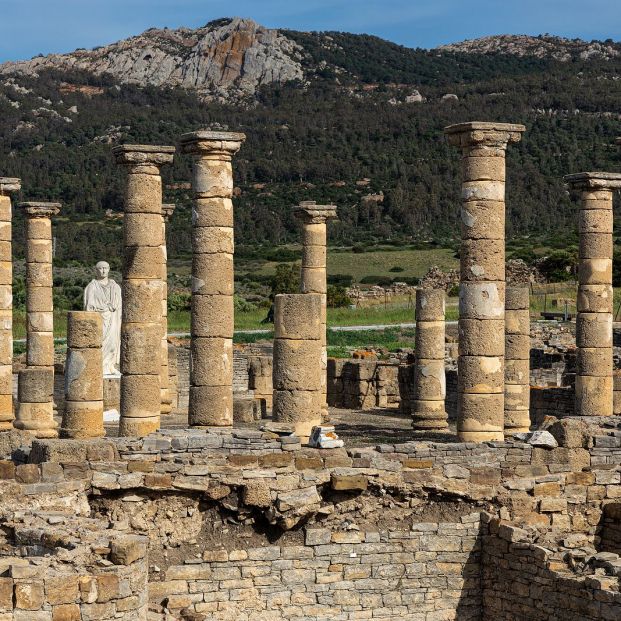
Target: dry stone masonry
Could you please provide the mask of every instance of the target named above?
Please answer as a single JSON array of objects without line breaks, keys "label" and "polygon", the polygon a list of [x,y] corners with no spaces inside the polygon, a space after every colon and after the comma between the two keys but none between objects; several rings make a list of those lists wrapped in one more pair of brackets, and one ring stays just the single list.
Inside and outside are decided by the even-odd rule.
[{"label": "dry stone masonry", "polygon": [[273,383],[273,416],[275,421],[291,423],[297,436],[303,441],[307,441],[313,426],[322,424],[322,410],[319,395],[322,389],[321,375],[322,371],[321,365],[322,347],[321,333],[322,327],[321,318],[322,298],[321,294],[280,294],[275,297],[275,321]]},{"label": "dry stone masonry", "polygon": [[576,397],[576,414],[583,416],[608,416],[613,414],[612,333],[613,292],[612,288],[613,224],[612,200],[614,191],[621,188],[621,174],[601,173],[578,173],[564,178],[575,189],[581,191],[581,205],[579,213],[579,286],[577,302],[576,344],[578,348],[577,372],[575,385]]},{"label": "dry stone masonry", "polygon": [[101,437],[105,435],[103,424],[103,362],[102,345],[103,321],[100,312],[72,311],[67,314],[67,358],[65,368],[65,406],[60,433],[62,438],[90,438]]},{"label": "dry stone masonry", "polygon": [[518,142],[525,129],[523,125],[472,122],[449,126],[445,130],[449,142],[461,149],[463,166],[460,267],[461,275],[459,309],[459,397],[458,434],[461,439],[478,442],[504,439],[504,352],[505,250],[505,153],[508,143]]},{"label": "dry stone masonry", "polygon": [[175,148],[171,146],[121,145],[112,150],[118,163],[126,167],[127,173],[123,226],[125,259],[124,263],[123,298],[121,334],[121,386],[119,435],[145,435],[159,428],[161,408],[160,377],[161,371],[162,311],[163,231],[161,166],[172,162]]},{"label": "dry stone masonry", "polygon": [[441,289],[416,289],[416,319],[415,348],[416,356],[414,378],[414,397],[411,403],[412,425],[415,430],[443,430],[448,427],[447,414],[445,408],[446,386],[445,363],[445,292]]},{"label": "dry stone masonry", "polygon": [[506,291],[505,312],[505,400],[504,407],[505,413],[504,424],[506,436],[518,432],[527,432],[530,427],[530,319],[529,302],[529,289],[522,287],[508,287]]},{"label": "dry stone masonry", "polygon": [[13,351],[12,293],[12,211],[11,194],[21,189],[21,180],[17,178],[0,177],[0,431],[6,431],[11,429],[14,418],[12,369]]},{"label": "dry stone masonry", "polygon": [[61,205],[57,203],[35,202],[25,202],[20,204],[26,215],[26,296],[27,318],[27,366],[54,370],[53,297],[52,289],[53,285],[52,264],[53,248],[51,218],[60,212]]},{"label": "dry stone masonry", "polygon": [[204,130],[183,135],[181,141],[182,152],[193,155],[193,178],[192,247],[191,370],[188,418],[190,426],[231,426],[233,421],[233,380],[234,280],[233,255],[234,250],[233,179],[231,159],[245,141],[245,134]]},{"label": "dry stone masonry", "polygon": [[326,268],[327,262],[327,221],[337,217],[336,205],[318,205],[313,201],[303,201],[294,210],[294,214],[302,223],[302,252],[301,275],[301,292],[320,294],[322,298],[321,320],[322,326],[322,357],[321,361],[322,369],[321,406],[324,411],[324,418],[327,417],[327,276]]}]

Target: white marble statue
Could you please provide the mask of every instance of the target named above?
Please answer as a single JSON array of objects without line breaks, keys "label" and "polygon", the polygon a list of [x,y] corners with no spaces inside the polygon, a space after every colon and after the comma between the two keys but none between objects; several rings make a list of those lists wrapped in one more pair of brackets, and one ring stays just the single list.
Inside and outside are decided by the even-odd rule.
[{"label": "white marble statue", "polygon": [[119,376],[121,317],[122,308],[121,289],[116,282],[108,277],[110,269],[109,263],[100,260],[95,267],[96,277],[86,287],[84,293],[84,311],[97,311],[102,315],[103,323],[103,341],[102,345],[103,361],[103,370],[104,376]]}]

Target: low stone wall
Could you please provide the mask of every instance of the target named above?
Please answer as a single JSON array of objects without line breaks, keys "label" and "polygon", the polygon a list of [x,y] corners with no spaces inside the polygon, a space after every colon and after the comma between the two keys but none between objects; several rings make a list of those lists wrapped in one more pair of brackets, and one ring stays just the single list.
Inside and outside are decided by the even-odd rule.
[{"label": "low stone wall", "polygon": [[531,386],[530,395],[530,413],[531,425],[538,426],[543,422],[545,418],[550,416],[561,418],[568,416],[573,416],[575,412],[575,393],[574,388],[570,386],[564,387],[547,387]]}]

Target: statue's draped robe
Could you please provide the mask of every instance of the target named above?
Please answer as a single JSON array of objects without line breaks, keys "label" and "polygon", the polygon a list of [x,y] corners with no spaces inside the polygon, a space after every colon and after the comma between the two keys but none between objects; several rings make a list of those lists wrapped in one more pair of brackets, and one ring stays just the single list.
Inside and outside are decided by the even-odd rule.
[{"label": "statue's draped robe", "polygon": [[104,375],[115,375],[119,373],[120,357],[120,340],[122,304],[120,287],[114,280],[109,279],[107,285],[103,285],[99,280],[93,279],[87,286],[84,292],[84,311],[97,311],[102,315],[103,323],[103,340],[102,347]]}]

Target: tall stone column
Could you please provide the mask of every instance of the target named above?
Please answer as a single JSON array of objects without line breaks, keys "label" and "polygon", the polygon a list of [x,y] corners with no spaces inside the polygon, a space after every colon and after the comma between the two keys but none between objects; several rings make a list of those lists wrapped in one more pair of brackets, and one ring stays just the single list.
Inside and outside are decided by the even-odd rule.
[{"label": "tall stone column", "polygon": [[275,421],[291,423],[302,442],[307,442],[313,426],[322,424],[322,412],[319,398],[322,386],[320,361],[322,352],[321,332],[322,328],[321,319],[322,298],[320,294],[282,294],[275,297],[274,325],[275,329],[273,363],[273,417]]},{"label": "tall stone column", "polygon": [[105,436],[103,424],[103,365],[102,344],[103,322],[100,312],[72,311],[67,314],[67,355],[65,373],[65,409],[62,420],[60,435],[64,438],[88,438]]},{"label": "tall stone column", "polygon": [[162,247],[163,243],[161,166],[172,162],[175,148],[171,146],[121,145],[112,150],[116,160],[127,169],[123,226],[124,236],[124,269],[122,291],[123,300],[121,330],[121,387],[119,436],[143,436],[158,429],[160,425],[161,401],[160,386],[162,325]]},{"label": "tall stone column", "polygon": [[445,407],[446,388],[445,365],[445,291],[440,289],[416,289],[416,312],[414,398],[411,403],[412,425],[415,430],[428,431],[445,430],[448,426],[448,417]]},{"label": "tall stone column", "polygon": [[61,203],[33,202],[20,203],[26,214],[26,296],[27,318],[27,367],[54,369],[53,303],[53,293],[52,258],[53,250],[51,218],[60,212]]},{"label": "tall stone column", "polygon": [[566,175],[565,180],[572,188],[581,191],[581,204],[579,212],[579,282],[577,302],[576,344],[578,349],[575,387],[576,395],[576,414],[582,416],[608,416],[613,414],[613,380],[612,335],[613,291],[612,287],[613,225],[613,192],[621,188],[621,174],[594,172]]},{"label": "tall stone column", "polygon": [[162,281],[162,321],[163,329],[161,345],[161,372],[160,376],[161,414],[170,414],[172,410],[172,399],[170,393],[168,350],[168,322],[167,318],[168,314],[168,308],[167,303],[168,297],[167,274],[167,254],[166,231],[166,224],[174,212],[175,204],[162,204],[162,211],[163,216],[162,223],[162,236],[163,240],[162,251],[163,258],[161,279]]},{"label": "tall stone column", "polygon": [[234,245],[232,196],[233,192],[232,157],[239,149],[245,139],[245,134],[204,130],[183,135],[181,139],[182,150],[193,156],[193,183],[194,201],[192,217],[192,244],[193,252],[192,275],[191,351],[189,409],[189,425],[194,426],[230,426],[233,422],[233,377],[234,281],[233,259]]},{"label": "tall stone column", "polygon": [[471,122],[448,126],[445,130],[449,143],[461,149],[463,166],[460,263],[461,273],[459,311],[458,400],[458,434],[461,440],[478,442],[504,440],[504,387],[505,219],[505,153],[508,142],[518,142],[525,128],[521,125],[494,123]]},{"label": "tall stone column", "polygon": [[321,339],[322,343],[320,404],[325,419],[328,415],[327,396],[327,276],[326,268],[327,255],[327,221],[337,217],[336,205],[318,205],[313,201],[304,201],[294,208],[294,215],[301,220],[303,228],[302,239],[301,292],[321,295],[322,304],[321,311]]},{"label": "tall stone column", "polygon": [[12,315],[12,213],[11,193],[19,191],[21,187],[21,179],[14,178],[0,177],[0,431],[10,430],[14,419],[13,404],[12,360],[13,356]]},{"label": "tall stone column", "polygon": [[530,332],[529,287],[508,287],[506,291],[505,314],[505,435],[521,432],[527,432],[530,428]]}]

